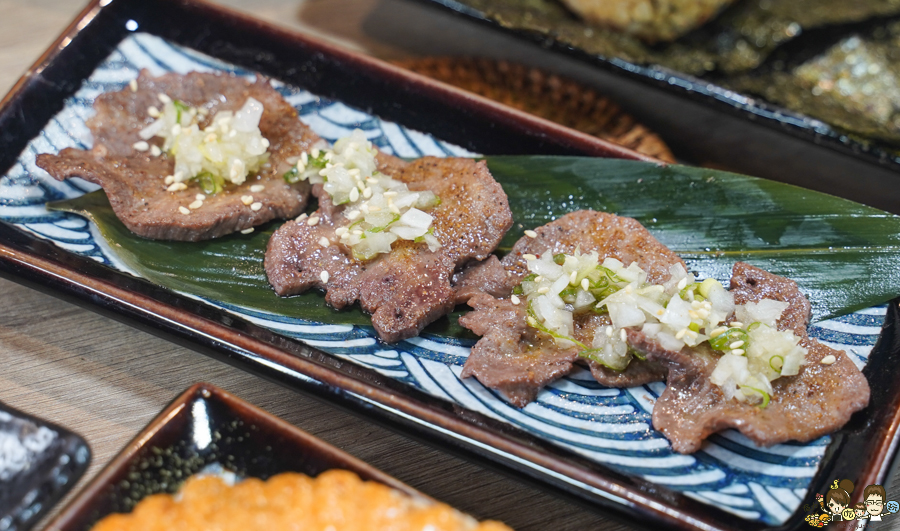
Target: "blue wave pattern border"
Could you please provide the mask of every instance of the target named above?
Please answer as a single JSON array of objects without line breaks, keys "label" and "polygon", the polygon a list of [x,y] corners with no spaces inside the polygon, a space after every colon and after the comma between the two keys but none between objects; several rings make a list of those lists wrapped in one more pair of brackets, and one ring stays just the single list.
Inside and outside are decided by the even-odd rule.
[{"label": "blue wave pattern border", "polygon": [[[652,404],[665,387],[660,383],[622,390],[603,388],[584,370],[550,385],[535,402],[520,410],[509,406],[493,392],[473,380],[458,377],[472,344],[449,338],[425,335],[392,345],[379,343],[371,328],[309,322],[205,300],[210,303],[274,331],[299,340],[444,399],[518,427],[621,472],[638,476],[747,519],[779,526],[800,506],[830,440],[827,436],[807,444],[784,444],[761,449],[734,430],[712,436],[702,450],[690,456],[674,453],[666,439],[651,427]],[[60,184],[35,165],[35,155],[71,147],[88,148],[92,142],[84,120],[91,114],[93,101],[100,93],[122,89],[144,68],[157,75],[172,71],[226,71],[250,77],[255,74],[147,34],[137,33],[126,38],[22,153],[14,167],[0,179],[0,218],[67,250],[133,274],[119,262],[88,221],[78,216],[45,210],[45,202],[74,197],[97,188],[76,178]],[[379,149],[404,157],[473,155],[463,149],[295,87],[273,81],[275,88],[297,109],[302,120],[330,142],[359,127]],[[810,335],[828,345],[846,351],[861,369],[879,335],[887,307],[876,307],[811,326]]]}]

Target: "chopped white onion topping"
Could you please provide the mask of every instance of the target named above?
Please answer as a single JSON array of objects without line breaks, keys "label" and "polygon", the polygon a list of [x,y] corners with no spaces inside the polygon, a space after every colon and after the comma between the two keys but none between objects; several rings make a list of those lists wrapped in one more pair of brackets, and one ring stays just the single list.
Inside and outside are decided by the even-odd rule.
[{"label": "chopped white onion topping", "polygon": [[398,239],[426,243],[432,252],[441,247],[431,228],[433,217],[423,210],[439,205],[439,198],[430,191],[410,191],[407,185],[377,171],[375,155],[377,151],[358,128],[348,137],[339,139],[332,149],[315,149],[301,157],[296,164],[284,177],[287,182],[306,180],[313,184],[321,184],[336,205],[345,205],[345,216],[351,222],[341,234],[341,242],[351,248],[356,259],[367,260],[374,258],[377,254],[390,252],[392,244]]},{"label": "chopped white onion topping", "polygon": [[[775,324],[789,304],[769,299],[736,306],[730,293],[715,279],[707,279],[700,283],[678,263],[670,267],[670,280],[660,285],[647,283],[647,273],[634,263],[626,267],[616,259],[606,258],[601,265],[597,253],[552,256],[549,251],[540,257],[526,256],[527,266],[530,273],[516,289],[516,295],[525,295],[529,325],[552,336],[561,348],[580,347],[581,355],[616,370],[624,370],[633,358],[623,334],[626,328],[639,329],[666,349],[676,351],[708,341],[711,348],[723,352],[711,377],[729,399],[767,404],[773,390],[770,382],[782,376],[797,375],[808,351],[799,345],[799,338],[790,331],[778,331]],[[574,339],[574,315],[584,311],[607,312],[613,325],[601,325],[594,331],[592,344],[587,346]],[[727,321],[733,314],[738,321]]]},{"label": "chopped white onion topping", "polygon": [[259,129],[259,122],[263,112],[263,105],[251,96],[237,112],[219,111],[204,129],[200,129],[199,124],[206,112],[167,97],[161,99],[163,106],[158,118],[139,133],[145,141],[157,136],[164,139],[163,150],[175,158],[174,182],[183,182],[205,174],[207,180],[220,184],[204,186],[205,191],[219,191],[222,181],[229,181],[235,184],[242,184],[248,175],[257,171],[268,158],[269,141],[263,137]]}]

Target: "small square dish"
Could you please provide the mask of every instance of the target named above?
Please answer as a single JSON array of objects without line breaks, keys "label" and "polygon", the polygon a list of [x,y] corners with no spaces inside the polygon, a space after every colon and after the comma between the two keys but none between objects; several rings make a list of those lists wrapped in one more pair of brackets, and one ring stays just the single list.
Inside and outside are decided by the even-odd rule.
[{"label": "small square dish", "polygon": [[7,531],[24,531],[30,528],[72,488],[87,469],[90,461],[90,450],[82,438],[68,430],[0,404],[0,529]]},{"label": "small square dish", "polygon": [[46,528],[56,531],[88,531],[98,521],[109,514],[130,512],[142,499],[153,494],[176,492],[189,476],[207,471],[225,471],[241,478],[267,479],[282,472],[295,472],[314,477],[327,470],[340,469],[351,471],[364,480],[378,482],[415,498],[428,498],[405,484],[267,412],[209,384],[197,383],[174,400],[99,473]]},{"label": "small square dish", "polygon": [[[891,2],[741,1],[721,3],[729,5],[700,26],[674,40],[665,39],[651,43],[599,22],[589,23],[575,14],[581,9],[603,11],[605,5],[620,5],[620,16],[632,9],[646,9],[645,16],[656,15],[676,21],[679,17],[677,2],[510,0],[416,0],[428,9],[450,12],[458,21],[444,19],[444,28],[433,36],[396,26],[392,31],[412,35],[446,54],[472,54],[519,61],[587,81],[661,136],[679,159],[794,184],[842,196],[895,213],[900,212],[900,152],[896,138],[888,140],[860,127],[860,120],[896,132],[890,114],[876,115],[882,97],[891,98],[896,91],[886,89],[881,97],[871,79],[883,74],[893,84],[894,74],[887,75],[890,63],[878,63],[879,37],[888,42],[896,29],[897,5]],[[467,31],[471,38],[463,44],[446,43],[453,30]],[[700,11],[702,2],[685,2]]]}]

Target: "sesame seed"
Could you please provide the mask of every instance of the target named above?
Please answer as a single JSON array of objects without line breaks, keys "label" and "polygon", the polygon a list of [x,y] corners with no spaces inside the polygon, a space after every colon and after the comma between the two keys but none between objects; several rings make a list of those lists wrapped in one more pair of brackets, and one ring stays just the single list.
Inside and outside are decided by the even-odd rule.
[{"label": "sesame seed", "polygon": [[363,196],[366,200],[367,199],[371,198],[372,194],[373,193],[371,188],[370,187],[366,187],[363,191]]},{"label": "sesame seed", "polygon": [[675,336],[679,340],[683,338],[686,334],[688,330],[687,328],[683,328],[677,332]]},{"label": "sesame seed", "polygon": [[687,278],[683,278],[678,282],[677,287],[677,289],[680,290],[684,289],[686,287],[687,283]]},{"label": "sesame seed", "polygon": [[265,186],[261,184],[251,185],[250,190],[251,192],[256,193],[262,192],[265,188]]},{"label": "sesame seed", "polygon": [[146,151],[149,149],[149,144],[145,141],[139,141],[134,143],[132,147],[136,150],[141,152]]},{"label": "sesame seed", "polygon": [[391,203],[389,206],[389,209],[392,213],[400,215],[399,214],[401,213],[398,207],[395,205]]},{"label": "sesame seed", "polygon": [[625,288],[625,290],[624,290],[626,294],[631,294],[633,291],[633,286],[630,284],[628,284]]},{"label": "sesame seed", "polygon": [[542,281],[543,281],[543,277],[539,275],[536,278],[535,276],[534,282],[538,283]]},{"label": "sesame seed", "polygon": [[179,208],[179,212],[185,215],[187,215],[191,213],[191,211],[183,206],[180,206]]},{"label": "sesame seed", "polygon": [[320,274],[320,278],[323,283],[328,283],[330,275],[329,275],[328,271],[323,270]]},{"label": "sesame seed", "polygon": [[723,327],[719,327],[721,328],[717,328],[710,333],[710,338],[714,338],[722,334],[727,331],[727,328]]},{"label": "sesame seed", "polygon": [[212,133],[207,134],[203,141],[206,143],[212,143],[216,141],[217,137],[217,136],[214,132]]},{"label": "sesame seed", "polygon": [[167,189],[167,191],[172,192],[180,191],[186,189],[187,187],[184,183],[178,182],[174,182],[174,183],[170,185]]},{"label": "sesame seed", "polygon": [[301,154],[300,162],[305,166],[308,164],[308,156],[306,152],[305,152]]},{"label": "sesame seed", "polygon": [[159,157],[162,153],[161,149],[157,146],[155,145],[151,145],[150,148],[151,155],[155,157]]},{"label": "sesame seed", "polygon": [[357,210],[355,210],[350,212],[346,215],[347,219],[351,220],[352,221],[356,219],[360,216],[360,212]]},{"label": "sesame seed", "polygon": [[371,212],[376,212],[381,211],[381,208],[376,206],[369,206],[368,209]]},{"label": "sesame seed", "polygon": [[196,194],[195,199],[199,201],[202,201],[206,199],[206,196],[203,194],[198,194],[200,193]]},{"label": "sesame seed", "polygon": [[161,114],[158,108],[154,106],[150,106],[147,110],[148,115],[153,118],[157,118],[161,116]]},{"label": "sesame seed", "polygon": [[305,220],[308,216],[306,213],[304,213],[302,214],[296,218],[297,221],[301,221]]},{"label": "sesame seed", "polygon": [[314,215],[315,216],[311,216],[307,221],[308,226],[314,226],[318,224],[320,219],[319,217]]},{"label": "sesame seed", "polygon": [[664,309],[660,309],[655,313],[659,316],[661,316],[665,314],[665,310]]},{"label": "sesame seed", "polygon": [[698,333],[692,330],[688,329],[686,333],[686,335],[692,338],[696,338],[698,337]]},{"label": "sesame seed", "polygon": [[581,287],[584,291],[588,291],[590,285],[588,280],[587,278],[583,278],[581,282]]},{"label": "sesame seed", "polygon": [[173,176],[175,181],[179,181],[178,182],[182,181],[183,173],[182,171],[176,171]]},{"label": "sesame seed", "polygon": [[537,290],[539,294],[545,294],[549,292],[549,287],[545,286],[543,287],[542,287]]},{"label": "sesame seed", "polygon": [[830,365],[836,362],[837,360],[835,356],[830,354],[826,356],[820,361],[821,364],[826,365]]},{"label": "sesame seed", "polygon": [[319,157],[320,151],[318,148],[314,148],[311,152],[312,157],[315,158]]},{"label": "sesame seed", "polygon": [[203,206],[203,201],[199,200],[196,200],[188,205],[189,208],[193,210],[199,208]]},{"label": "sesame seed", "polygon": [[136,92],[138,89],[138,84],[136,79],[131,79],[133,80],[129,81],[129,86],[132,92]]},{"label": "sesame seed", "polygon": [[379,181],[376,179],[371,177],[367,177],[366,180],[367,183],[372,184],[378,184]]},{"label": "sesame seed", "polygon": [[318,243],[323,247],[329,247],[330,245],[330,241],[327,237],[323,236],[318,240]]},{"label": "sesame seed", "polygon": [[159,93],[157,96],[160,102],[165,103],[163,104],[168,103],[172,101],[170,97],[163,93]]},{"label": "sesame seed", "polygon": [[533,254],[523,254],[522,257],[526,260],[530,261],[531,260],[535,260],[538,258]]},{"label": "sesame seed", "polygon": [[578,281],[577,280],[577,271],[573,271],[570,275],[570,284],[575,285],[577,285]]},{"label": "sesame seed", "polygon": [[395,197],[397,194],[397,192],[395,191],[387,191],[383,193],[383,196],[387,198]]},{"label": "sesame seed", "polygon": [[738,349],[744,345],[746,343],[742,340],[732,342],[729,346],[730,349]]},{"label": "sesame seed", "polygon": [[744,354],[746,352],[742,349],[734,349],[730,351],[733,355],[737,355],[739,356]]},{"label": "sesame seed", "polygon": [[733,321],[729,323],[730,326],[736,328],[743,328],[743,323],[739,321]]},{"label": "sesame seed", "polygon": [[526,230],[525,229],[524,234],[530,238],[535,238],[537,237],[537,233],[533,230]]},{"label": "sesame seed", "polygon": [[355,187],[350,190],[349,197],[350,202],[354,202],[358,201],[359,197],[359,190]]},{"label": "sesame seed", "polygon": [[339,236],[343,236],[349,232],[349,229],[346,227],[340,227],[335,230],[335,234]]},{"label": "sesame seed", "polygon": [[620,337],[621,341],[625,342],[627,339],[627,335],[625,329],[620,329]]},{"label": "sesame seed", "polygon": [[513,304],[516,305],[520,304],[520,300],[518,296],[514,295],[512,295],[510,299]]},{"label": "sesame seed", "polygon": [[699,309],[701,306],[701,305],[700,301],[696,301],[696,300],[691,303],[691,308],[695,310]]},{"label": "sesame seed", "polygon": [[228,137],[230,138],[234,138],[236,136],[237,132],[236,130],[230,130],[228,133]]},{"label": "sesame seed", "polygon": [[710,316],[710,311],[704,308],[700,308],[702,309],[697,310],[697,314],[699,315],[701,319],[705,319]]},{"label": "sesame seed", "polygon": [[363,231],[361,230],[355,229],[357,230],[353,230],[352,233],[357,236],[362,235]]},{"label": "sesame seed", "polygon": [[164,184],[168,185],[172,185],[170,184],[174,183],[174,176],[170,175],[168,176],[166,176],[164,180]]},{"label": "sesame seed", "polygon": [[252,211],[259,211],[262,207],[263,206],[261,202],[255,202],[251,204],[250,207]]},{"label": "sesame seed", "polygon": [[695,320],[699,318],[699,314],[695,311],[690,309],[688,313],[691,319]]},{"label": "sesame seed", "polygon": [[255,231],[253,227],[251,227],[240,231],[242,235],[243,234],[249,234]]},{"label": "sesame seed", "polygon": [[254,201],[254,199],[252,195],[245,195],[241,197],[241,200],[244,205],[251,205]]},{"label": "sesame seed", "polygon": [[172,126],[171,130],[172,136],[176,136],[180,135],[182,129],[180,125],[181,124],[176,124]]},{"label": "sesame seed", "polygon": [[605,329],[605,333],[607,337],[612,337],[613,333],[613,327],[611,326],[607,326]]},{"label": "sesame seed", "polygon": [[360,211],[364,214],[368,214],[369,212],[369,208],[368,204],[365,204],[365,203],[360,206]]}]

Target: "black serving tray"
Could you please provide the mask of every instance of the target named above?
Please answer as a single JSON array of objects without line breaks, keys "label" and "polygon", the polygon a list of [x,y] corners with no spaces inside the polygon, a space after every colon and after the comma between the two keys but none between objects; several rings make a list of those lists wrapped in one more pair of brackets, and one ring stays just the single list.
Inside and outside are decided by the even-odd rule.
[{"label": "black serving tray", "polygon": [[24,531],[29,529],[61,499],[75,484],[87,469],[91,455],[88,446],[81,437],[63,428],[9,407],[0,402],[0,437],[3,441],[3,447],[0,451],[0,529],[7,531]]},{"label": "black serving tray", "polygon": [[[543,33],[504,26],[486,14],[456,0],[414,0],[406,9],[426,6],[436,20],[429,28],[438,28],[428,35],[413,28],[391,27],[390,31],[402,33],[395,42],[413,34],[419,51],[484,55],[499,59],[509,59],[563,74],[591,84],[661,136],[680,159],[693,163],[735,171],[790,183],[848,198],[895,213],[900,213],[900,150],[874,141],[864,142],[818,120],[786,109],[755,97],[729,90],[711,81],[653,64],[637,64],[618,58],[595,55]],[[835,28],[810,31],[799,43],[790,43],[798,54],[805,55],[835,40]],[[464,31],[466,38],[454,40],[448,36]],[[855,24],[841,30],[843,35],[861,24]],[[379,23],[388,17],[378,16]]]}]

